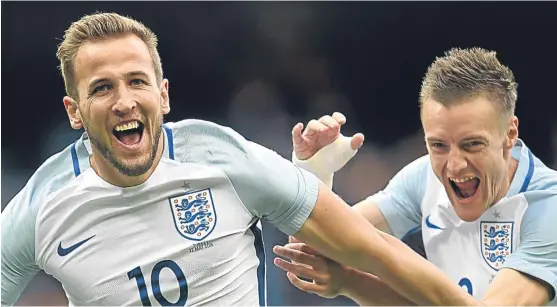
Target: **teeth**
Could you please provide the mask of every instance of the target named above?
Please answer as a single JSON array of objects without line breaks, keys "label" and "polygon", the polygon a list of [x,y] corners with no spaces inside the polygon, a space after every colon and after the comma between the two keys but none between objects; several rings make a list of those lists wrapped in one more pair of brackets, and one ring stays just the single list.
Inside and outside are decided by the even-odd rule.
[{"label": "teeth", "polygon": [[454,182],[461,183],[466,182],[466,181],[475,179],[477,177],[465,177],[461,178],[450,178],[448,179]]},{"label": "teeth", "polygon": [[115,129],[117,131],[124,131],[132,129],[135,129],[139,127],[139,122],[135,121],[129,123],[116,126]]}]

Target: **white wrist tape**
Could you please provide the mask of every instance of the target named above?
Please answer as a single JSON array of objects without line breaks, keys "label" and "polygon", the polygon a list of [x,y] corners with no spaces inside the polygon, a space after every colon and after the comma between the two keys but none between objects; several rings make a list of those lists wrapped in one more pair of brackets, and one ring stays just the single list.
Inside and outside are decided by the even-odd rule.
[{"label": "white wrist tape", "polygon": [[340,135],[334,142],[324,147],[309,159],[305,160],[298,160],[293,151],[292,160],[294,164],[314,174],[328,186],[332,189],[333,177],[334,173],[339,170],[342,169],[349,160],[354,157],[358,150],[353,150],[351,147],[351,137],[347,137]]}]

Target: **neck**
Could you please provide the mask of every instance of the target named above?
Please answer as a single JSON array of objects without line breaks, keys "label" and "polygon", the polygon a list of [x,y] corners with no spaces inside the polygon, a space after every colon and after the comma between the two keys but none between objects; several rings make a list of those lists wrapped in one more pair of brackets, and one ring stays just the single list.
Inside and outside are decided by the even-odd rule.
[{"label": "neck", "polygon": [[164,134],[161,133],[155,158],[153,164],[149,170],[143,174],[138,176],[128,176],[121,173],[92,146],[92,154],[90,157],[90,163],[92,168],[97,174],[97,175],[110,184],[120,187],[130,187],[139,185],[145,182],[152,174],[158,165],[164,150]]},{"label": "neck", "polygon": [[503,187],[492,204],[493,205],[499,202],[506,195],[510,188],[512,182],[514,178],[516,171],[517,171],[519,162],[513,158],[511,156],[510,161],[508,167],[508,176],[504,183]]}]

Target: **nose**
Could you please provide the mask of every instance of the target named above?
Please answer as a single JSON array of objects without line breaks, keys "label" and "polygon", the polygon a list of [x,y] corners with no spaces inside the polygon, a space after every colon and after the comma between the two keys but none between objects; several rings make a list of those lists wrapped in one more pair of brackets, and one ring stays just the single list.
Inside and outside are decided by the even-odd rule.
[{"label": "nose", "polygon": [[134,97],[130,92],[125,86],[119,86],[118,95],[116,102],[112,107],[113,112],[120,117],[124,117],[124,115],[131,113],[137,106],[137,102]]},{"label": "nose", "polygon": [[458,174],[467,167],[467,161],[465,157],[462,152],[458,149],[451,149],[449,153],[447,164],[447,170],[448,170],[450,174],[456,175]]}]

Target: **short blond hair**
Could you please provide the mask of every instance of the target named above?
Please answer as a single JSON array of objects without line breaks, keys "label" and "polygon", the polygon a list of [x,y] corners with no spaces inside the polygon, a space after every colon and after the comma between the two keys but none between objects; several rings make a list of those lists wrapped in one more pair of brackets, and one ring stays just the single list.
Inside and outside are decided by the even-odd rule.
[{"label": "short blond hair", "polygon": [[484,95],[499,106],[503,115],[510,116],[514,115],[517,97],[517,85],[512,70],[500,63],[496,56],[496,52],[476,47],[467,49],[454,48],[446,52],[445,56],[436,58],[429,68],[423,80],[420,95],[420,107],[426,99],[432,99],[446,106],[459,103],[466,99]]},{"label": "short blond hair", "polygon": [[152,59],[156,79],[159,84],[162,80],[163,73],[160,56],[157,50],[158,40],[156,36],[150,29],[140,22],[128,17],[122,16],[115,13],[96,13],[91,15],[87,15],[72,24],[65,32],[64,39],[58,47],[57,56],[60,62],[60,68],[65,84],[66,94],[78,102],[79,98],[75,74],[75,59],[80,47],[89,41],[113,37],[130,34],[136,35],[146,44]]}]

